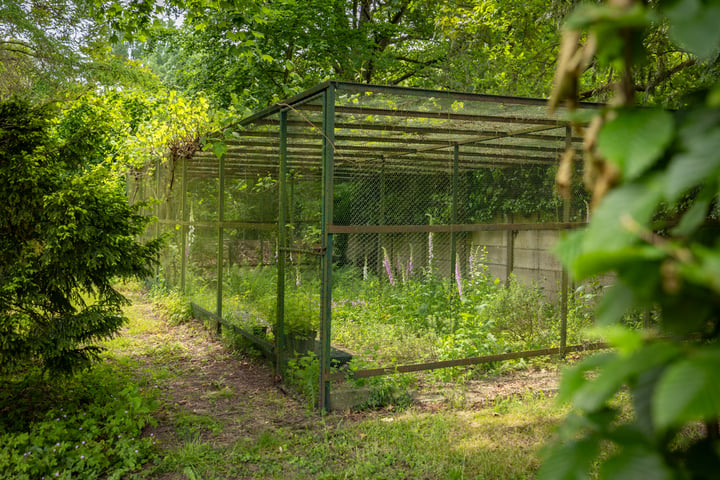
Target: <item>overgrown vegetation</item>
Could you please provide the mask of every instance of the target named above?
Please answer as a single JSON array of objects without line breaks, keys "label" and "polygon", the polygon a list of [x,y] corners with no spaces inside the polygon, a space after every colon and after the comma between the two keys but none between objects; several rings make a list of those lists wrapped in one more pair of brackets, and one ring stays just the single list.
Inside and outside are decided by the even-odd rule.
[{"label": "overgrown vegetation", "polygon": [[[497,399],[480,408],[470,410],[438,408],[431,412],[422,409],[378,410],[361,414],[334,414],[319,418],[273,387],[268,367],[262,388],[253,385],[253,396],[222,380],[228,372],[207,367],[188,371],[187,345],[171,352],[157,346],[181,337],[176,328],[188,328],[187,324],[177,326],[157,315],[145,316],[146,307],[136,292],[130,292],[137,304],[126,311],[130,319],[124,336],[108,341],[107,363],[81,375],[62,377],[48,384],[45,379],[28,377],[20,383],[5,382],[0,390],[0,461],[2,478],[156,478],[164,475],[182,478],[365,478],[383,476],[387,478],[531,478],[538,463],[537,451],[561,414],[541,392]],[[179,397],[173,391],[193,376],[200,375],[207,389],[186,391],[193,398]],[[187,402],[212,406],[206,413],[191,410]],[[214,411],[222,400],[233,406],[231,413]],[[211,351],[210,345],[203,345],[204,355]],[[236,358],[236,368],[247,360]]]},{"label": "overgrown vegetation", "polygon": [[[514,351],[559,346],[561,306],[548,301],[540,287],[519,282],[513,276],[505,286],[490,276],[482,258],[482,250],[478,249],[473,271],[453,279],[444,278],[431,268],[404,277],[395,267],[390,271],[398,278],[378,277],[355,267],[339,267],[334,273],[332,313],[333,317],[333,346],[352,352],[356,359],[352,362],[366,367],[454,359]],[[262,331],[272,340],[276,305],[276,270],[272,267],[232,267],[224,287],[224,317],[248,331]],[[316,270],[300,267],[290,274],[293,287],[287,293],[285,305],[286,333],[297,331],[318,333],[320,312],[319,281]],[[569,295],[568,344],[588,342],[585,328],[591,324],[594,304],[601,287],[587,282]],[[437,371],[433,375],[444,380],[476,377],[500,366],[487,365],[478,367]],[[201,287],[188,292],[188,297],[202,305],[203,299],[214,308],[215,293]],[[295,371],[308,362],[294,363]],[[197,286],[198,282],[192,280],[187,284]]]},{"label": "overgrown vegetation", "polygon": [[152,383],[120,371],[115,366],[107,365],[80,374],[48,380],[38,370],[18,380],[3,379],[0,391],[0,461],[2,478],[25,479],[56,478],[126,478],[140,471],[147,462],[155,458],[156,450],[153,436],[142,434],[146,426],[155,424],[158,391]]},{"label": "overgrown vegetation", "polygon": [[[97,357],[99,341],[113,335],[123,322],[122,299],[109,281],[115,276],[145,275],[158,244],[137,242],[146,224],[129,205],[125,180],[156,174],[155,161],[175,179],[176,161],[203,147],[202,134],[226,126],[232,116],[286,97],[328,79],[531,96],[547,95],[560,41],[558,26],[577,2],[314,0],[307,2],[224,2],[172,0],[166,2],[6,0],[0,7],[0,372],[3,421],[0,459],[14,477],[133,476],[152,455],[149,443],[138,436],[153,408],[152,398],[110,367],[57,379],[42,369],[70,371]],[[618,351],[584,361],[566,377],[562,395],[576,406],[541,474],[546,479],[585,477],[599,463],[600,477],[708,478],[720,464],[718,316],[720,273],[716,225],[720,168],[719,10],[716,0],[613,1],[585,5],[568,19],[555,94],[556,101],[615,99],[587,128],[584,173],[596,208],[591,226],[563,242],[560,255],[577,280],[612,271],[619,281],[602,299],[596,316]],[[191,476],[405,477],[410,476],[511,478],[533,476],[537,460],[521,445],[486,443],[494,417],[517,411],[539,425],[528,442],[534,446],[550,431],[542,416],[555,414],[524,398],[533,411],[511,403],[466,422],[457,414],[430,416],[421,413],[307,432],[271,429],[219,449],[197,438],[170,453],[157,469]],[[385,277],[348,269],[335,287],[335,340],[367,358],[368,365],[424,358],[449,358],[544,345],[556,338],[558,312],[533,289],[497,288],[488,278],[443,279],[430,270],[411,278],[392,266]],[[468,222],[495,218],[484,210],[491,207],[508,216],[534,214],[559,218],[557,197],[537,202],[522,184],[532,178],[547,193],[550,177],[527,168],[489,171],[487,176],[508,175],[513,190],[526,194],[510,201],[489,186],[476,191]],[[228,291],[235,295],[237,321],[262,328],[274,316],[273,279],[266,270],[237,268]],[[297,263],[297,290],[288,296],[291,329],[317,320],[317,287]],[[584,283],[570,300],[570,341],[581,340],[596,294]],[[278,205],[266,201],[275,181],[268,177],[231,185],[237,192],[248,188],[269,212]],[[192,272],[188,288],[210,308],[216,295],[203,272]],[[656,329],[641,333],[623,326],[629,312],[652,312]],[[182,349],[177,342],[150,346],[143,353],[170,363]],[[412,215],[447,217],[448,198],[427,196],[436,209],[417,209]],[[164,297],[172,322],[182,322],[187,314],[184,298]],[[560,163],[558,182],[563,189],[573,184],[571,154]],[[204,418],[187,414],[176,421],[192,437]],[[197,184],[198,196],[217,197],[216,181]],[[634,109],[633,101],[683,110]],[[215,208],[214,202],[197,202],[197,218]],[[298,360],[299,385],[313,360]],[[529,426],[516,419],[497,428],[523,430]],[[477,373],[465,370],[445,372],[457,379]],[[387,384],[378,384],[378,399],[388,398]],[[211,120],[210,104],[226,110]],[[220,140],[211,146],[220,155],[227,146]],[[264,221],[260,208],[248,219]],[[178,25],[166,22],[168,17],[183,18]]]}]

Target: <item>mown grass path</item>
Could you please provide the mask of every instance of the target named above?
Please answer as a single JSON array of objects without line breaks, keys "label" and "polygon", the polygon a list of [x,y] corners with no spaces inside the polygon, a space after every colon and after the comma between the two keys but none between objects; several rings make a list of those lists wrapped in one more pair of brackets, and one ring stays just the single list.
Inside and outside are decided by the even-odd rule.
[{"label": "mown grass path", "polygon": [[503,398],[496,401],[466,404],[461,409],[442,406],[410,408],[397,412],[387,410],[361,413],[335,413],[324,416],[308,411],[301,401],[282,392],[274,383],[270,367],[225,347],[199,323],[172,325],[156,314],[146,298],[136,292],[126,292],[134,303],[125,310],[131,321],[120,336],[108,343],[108,358],[120,368],[130,370],[140,383],[159,390],[160,405],[156,414],[157,425],[144,432],[158,439],[158,457],[140,475],[149,478],[172,479],[298,478],[390,478],[395,479],[532,478],[538,464],[537,450],[549,436],[561,413],[541,391]]}]

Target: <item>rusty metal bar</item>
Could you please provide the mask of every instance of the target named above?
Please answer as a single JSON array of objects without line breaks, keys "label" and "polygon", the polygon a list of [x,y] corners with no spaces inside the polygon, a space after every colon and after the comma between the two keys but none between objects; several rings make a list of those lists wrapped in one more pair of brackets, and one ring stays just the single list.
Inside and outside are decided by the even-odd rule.
[{"label": "rusty metal bar", "polygon": [[[385,131],[390,132],[398,132],[422,135],[468,135],[472,136],[491,135],[508,135],[507,131],[484,129],[475,129],[440,126],[418,126],[390,125],[383,123],[351,122],[335,122],[336,129]],[[528,133],[513,135],[517,137],[543,141],[562,142],[565,138],[564,134],[552,135],[544,135]],[[239,132],[241,136],[268,137],[275,137],[276,133],[272,131],[246,131]],[[304,133],[290,132],[288,137],[297,138],[317,138],[317,135]],[[274,126],[278,125],[278,120],[264,119],[256,122],[252,125],[265,125]],[[309,127],[308,123],[304,121],[290,121],[288,125],[298,127]],[[573,142],[582,142],[582,136],[573,136]],[[314,126],[321,127],[317,122]]]},{"label": "rusty metal bar", "polygon": [[568,346],[564,348],[556,347],[544,349],[507,353],[459,359],[430,362],[418,364],[412,364],[344,372],[336,372],[330,375],[330,381],[339,381],[348,378],[365,378],[375,376],[423,371],[460,366],[468,366],[499,361],[503,361],[517,359],[521,359],[560,354],[560,353],[590,351],[609,348],[606,343],[594,343],[592,344],[578,345]]},{"label": "rusty metal bar", "polygon": [[275,230],[278,226],[274,223],[256,223],[248,222],[232,221],[198,220],[194,221],[165,219],[161,219],[156,222],[162,224],[173,225],[203,227],[215,227],[220,224],[226,228],[240,228],[252,230]]},{"label": "rusty metal bar", "polygon": [[190,303],[193,313],[193,317],[202,320],[211,320],[217,325],[221,325],[230,329],[235,333],[240,335],[255,345],[263,353],[266,358],[273,358],[274,354],[274,347],[270,342],[255,335],[235,325],[228,322],[214,313],[192,302]]},{"label": "rusty metal bar", "polygon": [[[520,124],[531,125],[541,125],[552,126],[557,128],[566,126],[567,122],[553,119],[534,117],[512,116],[504,116],[469,114],[465,114],[446,112],[437,112],[394,109],[389,109],[366,107],[336,106],[335,109],[337,114],[350,114],[373,115],[393,117],[433,119],[440,120],[455,121]],[[323,108],[318,105],[306,104],[298,109],[305,111],[318,111]]]}]

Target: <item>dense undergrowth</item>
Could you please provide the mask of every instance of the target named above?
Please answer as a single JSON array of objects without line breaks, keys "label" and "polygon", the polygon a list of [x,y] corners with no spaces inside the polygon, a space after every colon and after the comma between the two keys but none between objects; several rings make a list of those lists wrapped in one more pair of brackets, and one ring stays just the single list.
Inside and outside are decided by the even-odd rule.
[{"label": "dense undergrowth", "polygon": [[[483,251],[478,248],[468,270],[451,278],[444,277],[433,267],[417,268],[413,271],[410,258],[407,265],[390,266],[388,261],[380,275],[371,274],[367,268],[337,267],[333,270],[332,315],[332,346],[351,352],[354,357],[349,366],[342,367],[350,374],[359,369],[472,357],[558,346],[560,341],[561,308],[558,301],[551,301],[537,284],[525,284],[514,277],[504,284],[489,275]],[[273,266],[242,267],[230,266],[223,278],[223,317],[238,326],[273,341],[273,326],[277,305],[277,272]],[[548,360],[489,362],[472,367],[455,367],[435,370],[424,374],[409,374],[363,379],[348,379],[357,387],[363,387],[371,392],[363,407],[373,408],[389,404],[402,406],[409,403],[408,390],[419,383],[462,382]],[[318,331],[320,315],[319,269],[298,263],[289,269],[286,279],[285,306],[285,334],[292,336],[295,331],[314,337]],[[157,305],[169,318],[181,321],[189,316],[187,305],[190,300],[214,312],[217,296],[212,284],[190,268],[187,283],[187,295],[183,296],[158,284],[150,291]],[[588,282],[571,289],[568,299],[567,344],[587,343],[592,339],[585,330],[592,324],[592,312],[603,286],[596,282]],[[285,379],[305,395],[309,406],[316,404],[318,363],[315,351],[304,356],[290,357]],[[253,346],[231,332],[224,332],[230,341],[244,351],[253,352]]]},{"label": "dense undergrowth", "polygon": [[[403,265],[387,270],[380,275],[369,274],[366,269],[354,267],[335,268],[333,274],[332,343],[351,352],[366,365],[388,365],[479,356],[498,353],[559,346],[561,309],[558,301],[550,301],[538,284],[526,285],[513,277],[504,285],[490,276],[480,250],[477,259],[467,273],[448,279],[432,268],[419,269],[412,273]],[[269,266],[247,267],[232,266],[225,278],[223,289],[223,317],[247,330],[266,332],[272,340],[276,305],[276,268]],[[298,265],[288,275],[284,305],[286,333],[291,333],[293,329],[317,332],[320,318],[320,297],[319,272],[314,268]],[[576,287],[569,295],[567,344],[588,342],[585,330],[592,322],[592,310],[601,287],[591,282]],[[187,298],[211,310],[215,310],[216,294],[198,275],[190,275]],[[487,371],[481,368],[457,370],[443,373],[446,377]]]},{"label": "dense undergrowth", "polygon": [[157,390],[147,382],[124,373],[111,364],[104,364],[71,376],[49,377],[38,371],[26,372],[24,376],[1,379],[0,400],[0,479],[15,479],[130,478],[154,457],[154,437],[142,435],[144,427],[155,423],[153,415],[157,407]]}]

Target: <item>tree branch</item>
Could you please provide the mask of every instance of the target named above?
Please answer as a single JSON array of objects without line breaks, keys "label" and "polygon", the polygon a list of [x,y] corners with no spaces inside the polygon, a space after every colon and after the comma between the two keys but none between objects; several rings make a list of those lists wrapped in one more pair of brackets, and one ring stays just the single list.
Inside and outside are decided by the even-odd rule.
[{"label": "tree branch", "polygon": [[[663,82],[667,81],[673,75],[697,63],[697,59],[689,59],[669,69],[660,71],[649,81],[645,84],[636,84],[632,87],[635,92],[646,92],[654,88]],[[578,97],[582,101],[602,93],[606,93],[612,91],[615,87],[615,82],[609,82],[609,83],[593,89],[580,93]]]}]

